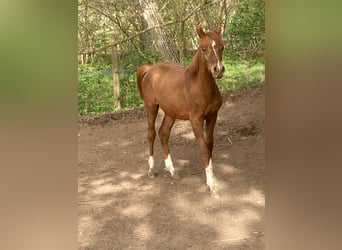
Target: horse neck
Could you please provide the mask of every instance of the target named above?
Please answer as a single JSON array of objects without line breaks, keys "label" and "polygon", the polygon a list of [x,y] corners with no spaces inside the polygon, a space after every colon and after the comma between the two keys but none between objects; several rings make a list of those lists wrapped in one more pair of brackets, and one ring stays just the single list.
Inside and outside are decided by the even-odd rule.
[{"label": "horse neck", "polygon": [[203,89],[211,86],[216,83],[211,73],[208,69],[204,61],[202,60],[201,55],[199,50],[198,49],[191,63],[187,69],[186,74],[193,79],[201,79],[200,81],[196,81],[195,80],[196,84],[202,85]]}]

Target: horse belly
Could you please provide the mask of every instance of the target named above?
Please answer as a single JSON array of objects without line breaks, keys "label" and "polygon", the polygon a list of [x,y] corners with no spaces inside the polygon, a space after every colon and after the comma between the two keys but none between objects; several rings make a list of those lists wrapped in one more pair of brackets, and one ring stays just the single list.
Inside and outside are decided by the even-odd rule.
[{"label": "horse belly", "polygon": [[159,105],[164,112],[170,116],[176,119],[187,120],[189,120],[189,113],[187,107],[184,105],[176,105],[173,103],[171,103],[161,102]]},{"label": "horse belly", "polygon": [[158,101],[159,105],[163,111],[172,117],[177,119],[181,119],[185,120],[189,119],[189,113],[188,106],[185,99],[183,92],[183,88],[182,87],[172,86],[170,89],[170,86],[162,86],[159,90]]},{"label": "horse belly", "polygon": [[172,117],[178,119],[189,119],[189,115],[188,108],[184,94],[184,78],[183,80],[182,75],[184,68],[177,66],[166,64],[159,64],[154,70],[153,79],[153,83],[154,95],[159,105],[163,111]]}]

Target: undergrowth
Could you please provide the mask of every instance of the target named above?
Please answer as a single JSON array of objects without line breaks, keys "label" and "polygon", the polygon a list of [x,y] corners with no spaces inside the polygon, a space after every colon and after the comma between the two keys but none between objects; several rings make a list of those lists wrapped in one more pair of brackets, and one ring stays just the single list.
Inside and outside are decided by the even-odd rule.
[{"label": "undergrowth", "polygon": [[[104,112],[115,111],[119,108],[114,107],[112,71],[110,63],[101,62],[103,63],[79,65],[78,82],[78,116],[90,114],[100,114]],[[222,79],[217,80],[217,85],[222,92],[248,87],[259,86],[264,84],[265,74],[264,58],[250,60],[227,60],[223,61],[226,70]],[[140,97],[136,83],[136,71],[139,65],[145,64],[138,58],[131,58],[130,60],[126,60],[119,63],[120,87],[120,95],[121,109],[126,109],[143,106],[143,102]]]}]

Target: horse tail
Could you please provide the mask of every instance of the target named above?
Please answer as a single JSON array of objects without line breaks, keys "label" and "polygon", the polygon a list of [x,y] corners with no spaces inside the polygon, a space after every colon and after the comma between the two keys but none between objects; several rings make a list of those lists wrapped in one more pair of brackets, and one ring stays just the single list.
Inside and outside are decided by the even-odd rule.
[{"label": "horse tail", "polygon": [[144,66],[139,67],[137,71],[137,83],[141,98],[143,99],[142,85],[142,81],[146,73],[150,70],[151,66],[147,65],[142,65]]}]

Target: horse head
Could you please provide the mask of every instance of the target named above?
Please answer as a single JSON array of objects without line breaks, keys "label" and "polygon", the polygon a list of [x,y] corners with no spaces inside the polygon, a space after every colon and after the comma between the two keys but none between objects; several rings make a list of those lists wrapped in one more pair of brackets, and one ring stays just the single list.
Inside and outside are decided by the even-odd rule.
[{"label": "horse head", "polygon": [[222,63],[222,54],[224,47],[224,43],[221,36],[221,25],[219,24],[215,29],[206,33],[203,30],[200,25],[196,25],[196,31],[200,39],[199,53],[201,53],[202,58],[204,58],[207,67],[209,71],[216,80],[222,78],[225,70],[225,68]]}]

